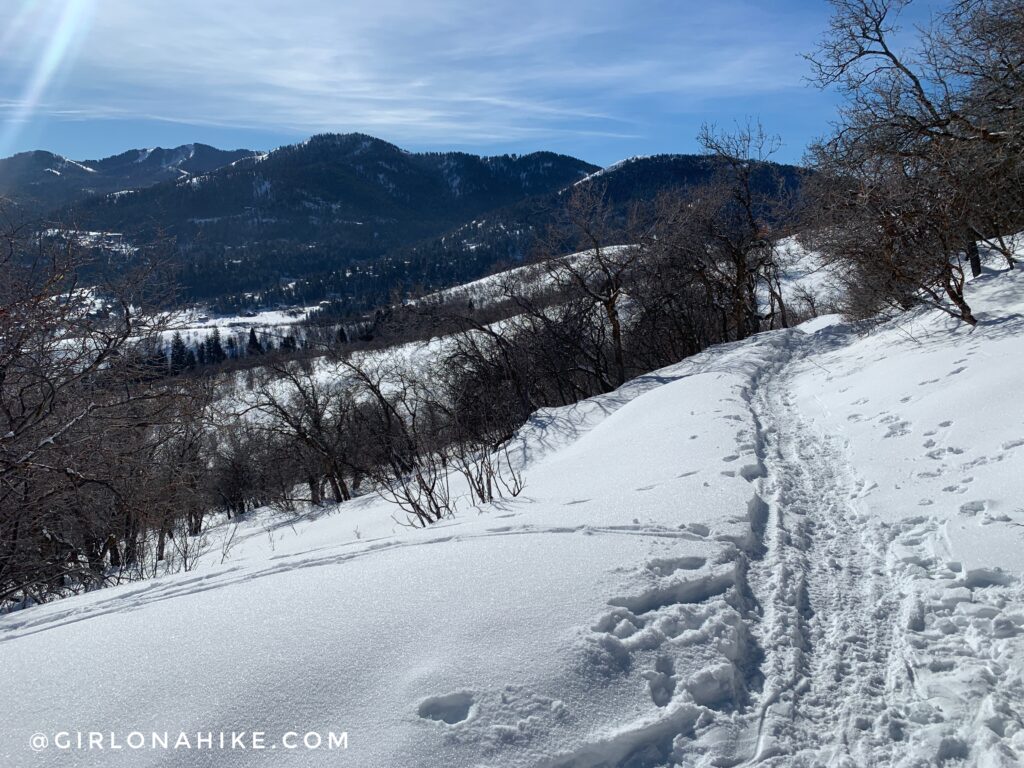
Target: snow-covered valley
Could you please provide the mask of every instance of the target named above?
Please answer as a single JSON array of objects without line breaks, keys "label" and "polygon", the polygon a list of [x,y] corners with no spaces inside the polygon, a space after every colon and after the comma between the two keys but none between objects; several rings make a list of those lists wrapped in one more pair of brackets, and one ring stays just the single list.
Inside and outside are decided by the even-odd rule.
[{"label": "snow-covered valley", "polygon": [[[253,766],[264,765],[638,767],[679,766],[1014,766],[1024,761],[1024,412],[1017,393],[1024,342],[1024,274],[990,269],[967,287],[980,322],[974,330],[935,311],[919,310],[871,327],[853,327],[832,316],[715,348],[577,405],[538,412],[520,432],[512,455],[523,469],[523,494],[476,508],[465,501],[455,517],[421,531],[396,524],[394,507],[373,496],[289,516],[267,510],[211,529],[206,553],[192,571],[73,597],[0,616],[0,658],[6,689],[0,708],[0,765]],[[263,731],[268,749],[140,749],[30,750],[31,734],[81,731],[116,733],[184,732]],[[275,749],[288,731],[345,731],[347,750]]]}]

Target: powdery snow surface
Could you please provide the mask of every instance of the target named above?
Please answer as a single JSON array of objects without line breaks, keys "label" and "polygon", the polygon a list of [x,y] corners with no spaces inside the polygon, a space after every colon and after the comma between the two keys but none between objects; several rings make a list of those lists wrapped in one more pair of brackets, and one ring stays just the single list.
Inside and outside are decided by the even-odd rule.
[{"label": "powdery snow surface", "polygon": [[[398,526],[385,503],[369,497],[294,518],[266,514],[233,528],[228,522],[210,533],[210,551],[194,571],[81,596],[0,617],[4,695],[0,700],[0,764],[110,766],[495,766],[561,768],[754,765],[781,766],[1015,766],[1024,762],[1024,411],[1017,389],[1024,344],[1024,273],[987,273],[969,287],[981,323],[974,331],[927,311],[872,328],[852,328],[831,317],[714,349],[576,406],[539,412],[522,431],[514,455],[525,465],[522,495],[478,510],[464,502],[455,518],[423,532]],[[284,731],[348,731],[348,751],[214,751],[30,752],[29,735],[62,730],[145,731],[266,730],[269,742]]]}]

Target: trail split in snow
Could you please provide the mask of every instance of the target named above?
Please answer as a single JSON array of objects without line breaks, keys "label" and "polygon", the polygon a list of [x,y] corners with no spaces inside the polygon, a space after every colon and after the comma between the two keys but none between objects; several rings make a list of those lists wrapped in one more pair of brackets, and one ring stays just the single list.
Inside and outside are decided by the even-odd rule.
[{"label": "trail split in snow", "polygon": [[[697,766],[1001,766],[1024,765],[1024,689],[1019,660],[1024,598],[1018,579],[997,569],[966,570],[950,556],[939,519],[909,515],[892,524],[866,512],[863,500],[875,488],[854,471],[843,434],[823,434],[799,408],[794,382],[830,340],[796,331],[768,335],[757,344],[756,367],[741,394],[749,406],[753,431],[737,433],[757,458],[739,471],[755,490],[746,512],[752,534],[710,565],[662,559],[647,565],[675,572],[677,578],[631,598],[614,598],[616,609],[595,626],[598,647],[619,663],[655,659],[645,677],[662,717],[642,719],[553,763],[558,768]],[[703,644],[704,656],[691,651],[694,643]],[[689,567],[702,571],[679,580]]]}]

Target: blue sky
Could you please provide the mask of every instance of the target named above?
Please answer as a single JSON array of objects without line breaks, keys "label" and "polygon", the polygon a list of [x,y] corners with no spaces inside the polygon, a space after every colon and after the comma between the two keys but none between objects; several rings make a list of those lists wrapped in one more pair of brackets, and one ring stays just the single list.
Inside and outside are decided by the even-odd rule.
[{"label": "blue sky", "polygon": [[806,85],[807,66],[799,54],[811,50],[827,23],[830,9],[824,0],[474,0],[132,0],[7,0],[0,38],[0,156],[41,147],[78,159],[93,159],[131,148],[201,141],[227,148],[267,149],[321,132],[365,131],[412,150],[457,149],[486,154],[549,149],[604,165],[634,154],[696,151],[694,137],[703,121],[724,125],[754,117],[784,140],[779,159],[798,161],[808,141],[826,131],[837,97]]}]

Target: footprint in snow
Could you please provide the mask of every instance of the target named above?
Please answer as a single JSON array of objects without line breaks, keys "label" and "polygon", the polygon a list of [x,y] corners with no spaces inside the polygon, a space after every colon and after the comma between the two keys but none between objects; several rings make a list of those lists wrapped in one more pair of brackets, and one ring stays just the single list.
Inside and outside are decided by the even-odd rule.
[{"label": "footprint in snow", "polygon": [[897,421],[890,424],[884,437],[887,438],[901,437],[910,433],[910,422],[904,421]]},{"label": "footprint in snow", "polygon": [[646,565],[647,569],[653,573],[660,576],[666,576],[680,570],[696,570],[702,568],[707,562],[706,558],[698,556],[684,556],[680,557],[657,558],[649,561]]},{"label": "footprint in snow", "polygon": [[982,525],[989,525],[993,523],[1013,523],[1012,518],[1004,514],[991,514],[987,513],[982,516],[980,523]]},{"label": "footprint in snow", "polygon": [[675,689],[676,683],[674,663],[670,657],[663,655],[657,659],[654,670],[646,671],[644,675],[648,681],[648,687],[653,703],[659,707],[665,707],[671,700]]},{"label": "footprint in snow", "polygon": [[985,502],[980,500],[976,500],[962,504],[959,509],[960,514],[967,516],[974,516],[981,512],[985,511],[987,506]]},{"label": "footprint in snow", "polygon": [[445,695],[430,697],[420,703],[418,709],[418,715],[422,718],[452,725],[465,721],[469,718],[473,710],[474,698],[471,692],[462,691]]},{"label": "footprint in snow", "polygon": [[682,530],[686,530],[700,538],[705,538],[710,535],[710,530],[709,526],[699,523],[690,523],[688,524],[683,524],[678,527]]}]

